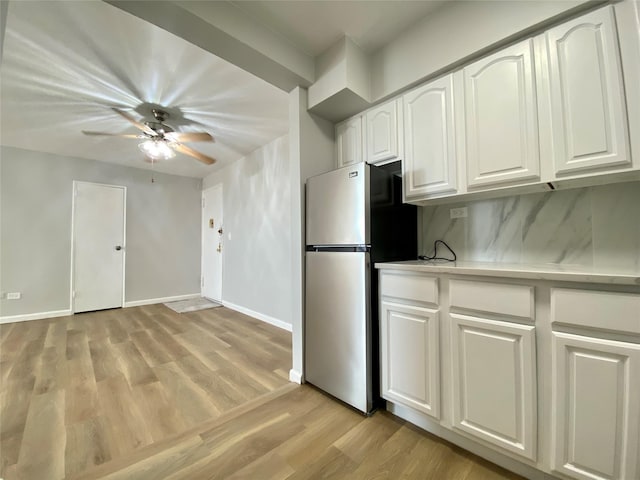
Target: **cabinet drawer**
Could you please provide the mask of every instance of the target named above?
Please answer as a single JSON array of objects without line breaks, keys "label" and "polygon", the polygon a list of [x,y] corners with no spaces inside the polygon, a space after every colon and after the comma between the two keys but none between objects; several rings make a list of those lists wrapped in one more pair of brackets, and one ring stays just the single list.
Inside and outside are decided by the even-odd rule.
[{"label": "cabinet drawer", "polygon": [[450,306],[482,312],[500,314],[531,319],[535,318],[534,299],[534,287],[525,285],[504,284],[457,280],[451,280],[450,285]]},{"label": "cabinet drawer", "polygon": [[381,273],[380,288],[381,295],[395,298],[438,304],[438,278],[418,274],[390,273]]},{"label": "cabinet drawer", "polygon": [[553,288],[551,292],[551,313],[552,323],[560,322],[566,324],[596,328],[604,328],[617,331],[640,334],[640,295],[636,294],[626,293]]}]

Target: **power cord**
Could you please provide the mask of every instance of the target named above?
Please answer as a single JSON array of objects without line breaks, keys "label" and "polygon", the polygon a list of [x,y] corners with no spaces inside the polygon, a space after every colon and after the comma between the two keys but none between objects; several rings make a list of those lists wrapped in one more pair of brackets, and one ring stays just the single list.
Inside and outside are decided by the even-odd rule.
[{"label": "power cord", "polygon": [[[433,256],[418,255],[418,260],[424,260],[428,261],[433,260],[442,260],[451,262],[455,262],[457,258],[455,253],[451,247],[447,243],[442,240],[435,240],[434,245],[433,252],[434,250]],[[442,244],[450,251],[454,258],[438,257],[437,252],[438,244]]]}]

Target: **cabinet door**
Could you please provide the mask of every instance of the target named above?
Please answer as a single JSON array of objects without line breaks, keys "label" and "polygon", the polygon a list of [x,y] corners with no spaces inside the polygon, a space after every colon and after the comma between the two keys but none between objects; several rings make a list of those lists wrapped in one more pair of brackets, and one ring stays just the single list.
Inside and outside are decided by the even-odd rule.
[{"label": "cabinet door", "polygon": [[362,161],[363,157],[362,146],[362,118],[359,116],[348,120],[336,126],[337,168],[354,164]]},{"label": "cabinet door", "polygon": [[556,174],[573,173],[609,167],[630,165],[630,156],[628,150],[626,118],[624,103],[624,91],[615,23],[612,7],[606,7],[549,30],[546,34],[546,42],[549,53],[553,135]]},{"label": "cabinet door", "polygon": [[469,188],[528,180],[539,180],[540,174],[539,141],[533,53],[533,40],[526,40],[463,68],[465,107],[466,131],[467,180]]},{"label": "cabinet door", "polygon": [[403,186],[406,199],[422,198],[432,194],[457,191],[455,137],[453,99],[453,75],[448,75],[408,93],[403,96],[404,136]]},{"label": "cabinet door", "polygon": [[383,398],[415,409],[432,417],[439,418],[440,390],[439,365],[439,336],[438,311],[426,308],[396,304],[382,301],[381,306],[381,367],[382,379],[381,394]]},{"label": "cabinet door", "polygon": [[532,460],[536,458],[536,443],[537,417],[535,335],[533,326],[496,321],[455,314],[451,314],[453,382],[453,403],[454,427],[476,437]]},{"label": "cabinet door", "polygon": [[399,129],[398,120],[398,101],[394,99],[367,112],[366,117],[366,136],[367,140],[366,157],[366,162],[374,164],[384,163],[400,159],[400,144],[398,136]]},{"label": "cabinet door", "polygon": [[552,458],[552,469],[577,479],[640,479],[638,463],[640,411],[640,345],[561,333],[553,332],[552,429],[553,435]]}]

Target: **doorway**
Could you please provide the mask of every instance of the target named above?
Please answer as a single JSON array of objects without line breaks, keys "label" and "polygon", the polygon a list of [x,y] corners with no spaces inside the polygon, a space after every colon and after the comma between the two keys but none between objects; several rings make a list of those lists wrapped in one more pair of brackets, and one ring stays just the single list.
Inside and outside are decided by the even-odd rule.
[{"label": "doorway", "polygon": [[72,232],[72,264],[71,305],[74,313],[122,307],[124,303],[125,229],[126,187],[73,181]]},{"label": "doorway", "polygon": [[201,291],[202,296],[218,302],[222,302],[222,280],[223,258],[223,192],[222,183],[203,191],[202,202],[202,263],[201,268],[202,272]]}]

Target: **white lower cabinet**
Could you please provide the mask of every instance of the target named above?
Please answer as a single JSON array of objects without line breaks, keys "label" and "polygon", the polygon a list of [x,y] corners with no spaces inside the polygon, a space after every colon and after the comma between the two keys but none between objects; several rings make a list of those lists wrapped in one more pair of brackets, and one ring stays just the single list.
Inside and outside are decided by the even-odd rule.
[{"label": "white lower cabinet", "polygon": [[453,396],[453,427],[528,459],[535,460],[537,420],[535,332],[534,326],[467,316],[468,315],[450,314]]},{"label": "white lower cabinet", "polygon": [[551,461],[553,470],[574,478],[587,480],[602,479],[634,480],[640,478],[639,454],[640,404],[640,345],[630,343],[557,332],[553,332],[552,432],[553,440]]},{"label": "white lower cabinet", "polygon": [[382,397],[386,399],[412,408],[437,419],[440,415],[440,385],[439,312],[434,309],[410,305],[398,304],[383,300],[381,304],[380,317],[381,337],[381,351]]},{"label": "white lower cabinet", "polygon": [[[389,410],[429,431],[529,478],[542,478],[542,472],[561,478],[580,480],[640,480],[640,287],[567,283],[551,280],[498,279],[477,274],[435,274],[429,269],[395,270],[382,268],[380,286],[381,396],[393,404]],[[487,447],[494,451],[486,456]]]}]

